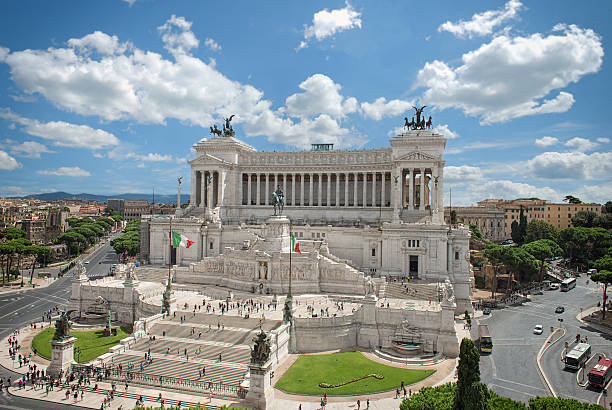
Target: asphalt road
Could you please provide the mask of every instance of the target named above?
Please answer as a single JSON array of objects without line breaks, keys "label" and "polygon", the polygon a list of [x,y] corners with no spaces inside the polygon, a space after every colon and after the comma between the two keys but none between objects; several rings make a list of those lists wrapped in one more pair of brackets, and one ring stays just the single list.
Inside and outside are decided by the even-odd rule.
[{"label": "asphalt road", "polygon": [[[559,327],[559,318],[563,319],[562,326],[567,329],[566,335],[545,353],[542,359],[543,369],[559,396],[595,403],[599,393],[579,387],[576,382],[576,373],[563,370],[563,364],[560,360],[565,341],[573,342],[577,333],[587,337],[594,353],[600,352],[612,357],[612,337],[602,334],[578,321],[576,317],[582,310],[595,305],[602,297],[601,289],[591,281],[587,284],[585,275],[578,279],[578,285],[568,292],[552,291],[545,291],[543,295],[532,295],[531,301],[519,306],[492,311],[491,315],[480,318],[477,323],[488,324],[493,340],[493,353],[489,355],[482,355],[480,365],[482,381],[498,394],[526,402],[532,396],[548,396],[549,392],[541,379],[537,369],[536,357],[540,348],[549,334],[551,326]],[[533,334],[533,328],[538,324],[544,325],[544,332],[541,336]],[[554,312],[556,306],[565,306],[565,312],[559,315]],[[472,336],[477,339],[477,325],[472,328]],[[593,361],[588,363],[591,367],[595,364]]]},{"label": "asphalt road", "polygon": [[[30,322],[42,320],[42,314],[57,305],[60,309],[64,309],[71,295],[71,280],[73,276],[71,271],[45,288],[32,289],[4,294],[0,294],[0,338],[4,338],[17,328],[27,326]],[[95,279],[109,274],[111,265],[117,262],[117,257],[110,245],[110,240],[103,244],[99,245],[86,254],[82,255],[81,260],[89,262],[85,264],[88,277]],[[10,396],[5,390],[0,393],[0,409],[62,409],[69,406]],[[0,366],[0,376],[5,380],[10,376],[14,380],[18,375]],[[3,350],[9,346],[0,346]]]}]

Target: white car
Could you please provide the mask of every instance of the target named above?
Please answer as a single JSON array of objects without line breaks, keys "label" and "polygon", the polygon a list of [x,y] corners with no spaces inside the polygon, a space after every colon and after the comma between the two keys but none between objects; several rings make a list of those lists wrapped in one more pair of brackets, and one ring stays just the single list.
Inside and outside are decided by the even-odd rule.
[{"label": "white car", "polygon": [[89,261],[86,261],[83,263],[88,264],[89,264]]},{"label": "white car", "polygon": [[536,325],[534,328],[533,333],[539,335],[541,335],[543,332],[543,326],[541,325]]},{"label": "white car", "polygon": [[555,283],[552,283],[549,287],[549,289],[554,290],[558,290],[560,288],[559,284]]}]

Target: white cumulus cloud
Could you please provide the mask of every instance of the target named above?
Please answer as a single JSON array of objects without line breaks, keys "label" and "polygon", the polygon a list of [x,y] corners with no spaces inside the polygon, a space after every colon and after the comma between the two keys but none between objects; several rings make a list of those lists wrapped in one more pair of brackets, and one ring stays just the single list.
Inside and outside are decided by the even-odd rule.
[{"label": "white cumulus cloud", "polygon": [[459,137],[459,134],[449,129],[449,126],[446,124],[439,124],[441,125],[437,125],[431,130],[434,132],[442,135],[448,139],[454,139]]},{"label": "white cumulus cloud", "polygon": [[341,117],[357,110],[357,100],[351,97],[346,99],[339,93],[341,86],[337,84],[330,78],[322,74],[314,74],[299,85],[300,89],[305,91],[302,93],[297,93],[287,97],[286,102],[287,111],[290,115],[300,117],[318,114],[327,114],[334,117]]},{"label": "white cumulus cloud", "polygon": [[596,142],[591,141],[588,139],[579,137],[575,137],[566,142],[564,145],[570,148],[575,151],[584,152],[591,151],[600,145]]},{"label": "white cumulus cloud", "polygon": [[366,118],[370,118],[378,121],[389,116],[396,116],[402,114],[413,106],[414,101],[408,101],[396,99],[388,101],[383,97],[379,97],[373,103],[365,102],[361,103],[360,107],[363,114]]},{"label": "white cumulus cloud", "polygon": [[173,159],[171,155],[165,155],[154,153],[149,153],[144,155],[131,152],[126,154],[125,158],[130,159],[134,159],[142,161],[151,162],[169,162]]},{"label": "white cumulus cloud", "polygon": [[35,141],[25,141],[25,142],[11,146],[11,152],[12,154],[28,158],[40,158],[42,153],[54,153],[54,151],[48,149],[46,146]]},{"label": "white cumulus cloud", "polygon": [[559,143],[559,139],[555,137],[547,136],[543,137],[535,140],[535,145],[542,148],[554,145]]},{"label": "white cumulus cloud", "polygon": [[610,139],[609,138],[601,137],[596,139],[598,140],[597,141],[601,143],[605,144],[610,142]]},{"label": "white cumulus cloud", "polygon": [[587,154],[582,152],[545,152],[527,161],[527,169],[536,177],[548,179],[572,179],[576,180],[585,179],[590,180],[602,178],[609,178],[612,173],[612,151],[610,152],[596,152],[591,154]]},{"label": "white cumulus cloud", "polygon": [[206,38],[204,42],[204,45],[208,48],[213,51],[220,51],[222,48],[214,39],[210,38]]},{"label": "white cumulus cloud", "polygon": [[41,170],[37,171],[38,174],[45,175],[63,176],[72,177],[86,177],[91,175],[89,171],[84,170],[77,166],[78,167],[61,167],[57,169],[53,170],[54,169],[46,170]]},{"label": "white cumulus cloud", "polygon": [[578,82],[585,75],[597,72],[601,67],[604,53],[600,36],[590,29],[583,29],[574,25],[556,25],[552,34],[545,36],[539,33],[525,37],[502,35],[495,38],[490,42],[462,56],[462,65],[454,68],[441,61],[428,62],[418,73],[417,85],[426,88],[422,98],[427,104],[435,105],[439,108],[458,108],[468,115],[480,118],[483,124],[498,123],[529,115],[564,112],[570,108],[574,101],[573,95],[561,90],[551,98],[550,94],[572,83]]},{"label": "white cumulus cloud", "polygon": [[444,180],[449,183],[459,183],[471,181],[479,181],[483,179],[483,175],[481,169],[477,167],[465,165],[460,166],[444,166]]},{"label": "white cumulus cloud", "polygon": [[354,10],[347,0],[345,7],[341,9],[335,9],[330,11],[326,9],[319,11],[313,15],[313,24],[310,26],[305,26],[304,33],[304,39],[300,43],[297,50],[308,47],[308,41],[315,38],[318,42],[337,33],[347,30],[358,28],[360,29],[362,25],[361,18],[361,13]]},{"label": "white cumulus cloud", "polygon": [[80,148],[99,149],[117,145],[120,143],[119,139],[112,134],[100,129],[95,129],[85,125],[80,125],[69,123],[62,121],[55,121],[44,123],[20,116],[7,109],[0,109],[0,117],[24,126],[24,132],[34,136],[53,141],[54,145]]},{"label": "white cumulus cloud", "polygon": [[173,15],[162,26],[158,27],[158,30],[162,36],[163,41],[167,50],[174,55],[177,56],[188,54],[191,49],[199,47],[199,41],[191,29],[192,22],[187,21],[184,17],[178,17]]},{"label": "white cumulus cloud", "polygon": [[473,15],[471,20],[461,20],[456,23],[447,21],[438,27],[438,32],[447,31],[460,38],[489,35],[493,32],[494,28],[504,23],[509,20],[518,18],[518,13],[524,5],[518,0],[510,0],[505,5],[503,9],[499,10],[489,10],[481,13],[477,13]]},{"label": "white cumulus cloud", "polygon": [[22,167],[22,164],[20,163],[7,153],[7,152],[0,150],[0,170],[4,170],[9,171]]},{"label": "white cumulus cloud", "polygon": [[74,48],[78,51],[86,54],[91,51],[95,51],[103,55],[107,55],[120,54],[126,51],[126,49],[131,45],[128,43],[121,43],[116,35],[110,36],[107,34],[100,31],[95,31],[95,32],[87,35],[81,38],[73,38],[68,41],[68,45]]}]

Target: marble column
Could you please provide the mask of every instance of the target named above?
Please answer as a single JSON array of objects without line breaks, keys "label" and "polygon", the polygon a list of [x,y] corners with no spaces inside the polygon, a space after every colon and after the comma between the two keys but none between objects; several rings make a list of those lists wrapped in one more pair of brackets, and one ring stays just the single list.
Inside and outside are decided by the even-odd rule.
[{"label": "marble column", "polygon": [[252,188],[251,173],[248,173],[247,191],[248,197],[247,201],[247,205],[251,205],[252,197]]},{"label": "marble column", "polygon": [[192,207],[198,205],[196,204],[197,196],[197,171],[195,171],[192,167],[190,175],[190,186],[191,184],[190,193],[190,199],[189,206]]},{"label": "marble column", "polygon": [[363,185],[362,192],[362,203],[363,207],[366,207],[367,206],[367,202],[368,180],[368,174],[369,173],[365,172],[363,174],[363,182],[362,187]]},{"label": "marble column", "polygon": [[414,172],[415,168],[410,168],[409,171],[410,171],[409,184],[409,209],[413,210],[416,209],[414,205],[414,197],[415,183]]},{"label": "marble column", "polygon": [[420,171],[420,179],[421,177],[420,186],[420,200],[419,209],[424,211],[425,207],[425,178],[425,168],[421,168]]},{"label": "marble column", "polygon": [[342,175],[344,175],[344,199],[343,206],[347,207],[349,204],[349,199],[348,201],[349,195],[349,173],[346,172]]},{"label": "marble column", "polygon": [[287,204],[287,174],[285,173],[282,174],[283,182],[283,194],[285,198],[285,204]]},{"label": "marble column", "polygon": [[260,198],[261,200],[261,174],[259,173],[257,173],[256,178],[257,183],[256,192],[256,204],[257,206],[261,205]]},{"label": "marble column", "polygon": [[201,207],[204,208],[207,206],[207,186],[208,172],[206,171],[201,171],[201,176],[202,174],[201,181]]},{"label": "marble column", "polygon": [[376,186],[377,172],[373,172],[372,194],[372,202],[371,206],[374,207],[378,206],[377,205],[377,197]]},{"label": "marble column", "polygon": [[309,206],[313,206],[313,194],[314,188],[313,173],[310,173],[309,176],[309,197],[308,204]]},{"label": "marble column", "polygon": [[[224,206],[225,204],[225,194],[224,190],[226,175],[226,171],[224,170],[220,170],[218,176],[218,185],[217,183],[218,191],[218,205],[220,206]],[[242,185],[241,183],[240,195],[242,195]],[[242,180],[241,178],[241,182],[242,184]]]},{"label": "marble column", "polygon": [[295,187],[296,175],[297,174],[293,173],[291,175],[291,205],[294,206],[296,205],[295,196]]},{"label": "marble column", "polygon": [[300,192],[300,200],[299,202],[300,206],[304,206],[304,193],[305,189],[304,182],[304,173],[301,173],[300,176],[300,181],[301,185]]},{"label": "marble column", "polygon": [[319,185],[317,188],[318,195],[317,200],[317,206],[319,206],[323,205],[323,175],[320,171],[317,178],[319,179]]},{"label": "marble column", "polygon": [[358,205],[358,182],[358,174],[356,171],[354,174],[354,206],[357,207]]},{"label": "marble column", "polygon": [[326,175],[327,175],[327,190],[326,205],[327,207],[331,206],[332,201],[331,200],[331,173],[328,172]]},{"label": "marble column", "polygon": [[213,208],[213,184],[214,180],[213,171],[209,172],[206,178],[207,190],[206,189],[207,195],[207,206],[209,210]]},{"label": "marble column", "polygon": [[382,177],[381,184],[382,182],[381,189],[381,207],[386,207],[386,172],[382,172]]},{"label": "marble column", "polygon": [[335,206],[338,207],[340,206],[340,181],[340,173],[335,173],[335,185]]},{"label": "marble column", "polygon": [[269,188],[269,178],[270,174],[269,173],[265,173],[264,175],[265,179],[265,191],[264,189],[265,196],[264,201],[264,205],[268,206]]}]

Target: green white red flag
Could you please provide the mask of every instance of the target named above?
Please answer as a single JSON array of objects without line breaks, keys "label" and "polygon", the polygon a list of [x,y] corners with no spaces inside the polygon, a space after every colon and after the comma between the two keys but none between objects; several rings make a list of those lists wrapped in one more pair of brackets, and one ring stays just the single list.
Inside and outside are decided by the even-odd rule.
[{"label": "green white red flag", "polygon": [[291,244],[292,251],[296,252],[301,254],[301,250],[299,248],[299,242],[297,242],[294,235],[292,233],[291,236]]},{"label": "green white red flag", "polygon": [[172,231],[172,244],[173,248],[177,248],[180,246],[187,248],[189,248],[192,244],[196,243],[187,238],[186,236],[179,233],[175,231]]}]

